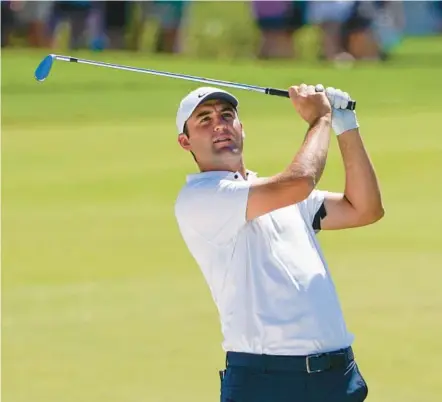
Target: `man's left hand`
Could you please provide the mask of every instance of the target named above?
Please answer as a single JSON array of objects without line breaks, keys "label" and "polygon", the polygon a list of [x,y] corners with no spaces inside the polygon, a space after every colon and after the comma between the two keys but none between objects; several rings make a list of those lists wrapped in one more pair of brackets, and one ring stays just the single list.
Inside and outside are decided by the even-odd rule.
[{"label": "man's left hand", "polygon": [[355,111],[349,110],[346,109],[348,102],[351,98],[349,94],[338,89],[331,87],[326,88],[326,94],[331,104],[332,108],[332,127],[336,135],[339,135],[346,131],[360,127],[359,126]]}]

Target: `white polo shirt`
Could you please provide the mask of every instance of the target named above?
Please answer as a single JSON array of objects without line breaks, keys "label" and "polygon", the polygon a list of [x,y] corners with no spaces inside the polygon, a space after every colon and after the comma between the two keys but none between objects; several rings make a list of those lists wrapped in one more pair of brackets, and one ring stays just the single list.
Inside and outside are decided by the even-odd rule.
[{"label": "white polo shirt", "polygon": [[335,350],[352,345],[353,337],[347,330],[336,291],[312,226],[313,218],[324,200],[324,192],[316,190],[303,202],[277,210],[247,222],[246,211],[249,188],[256,174],[248,170],[247,181],[238,173],[223,171],[214,171],[189,175],[177,198],[175,212],[179,228],[187,247],[202,271],[220,315],[224,350],[260,354],[287,355],[304,355]]}]

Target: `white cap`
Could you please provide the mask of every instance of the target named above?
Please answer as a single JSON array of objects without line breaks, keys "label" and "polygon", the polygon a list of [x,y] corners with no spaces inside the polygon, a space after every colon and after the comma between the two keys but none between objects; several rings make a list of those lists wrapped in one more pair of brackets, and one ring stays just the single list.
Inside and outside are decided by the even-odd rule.
[{"label": "white cap", "polygon": [[182,99],[178,109],[176,119],[176,123],[178,131],[178,135],[182,133],[186,122],[192,114],[195,109],[203,102],[209,100],[217,99],[221,99],[226,101],[232,104],[236,109],[238,106],[239,102],[236,97],[229,93],[221,89],[216,88],[212,87],[201,87],[189,93],[186,97]]}]

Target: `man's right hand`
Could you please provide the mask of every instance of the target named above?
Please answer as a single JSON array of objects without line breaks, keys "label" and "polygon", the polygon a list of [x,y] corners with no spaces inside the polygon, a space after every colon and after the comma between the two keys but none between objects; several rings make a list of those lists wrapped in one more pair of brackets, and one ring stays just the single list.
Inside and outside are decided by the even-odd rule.
[{"label": "man's right hand", "polygon": [[296,110],[303,120],[304,120],[311,126],[321,118],[328,115],[331,116],[331,107],[330,102],[325,93],[326,91],[316,92],[315,87],[311,85],[302,84],[299,86],[293,86],[289,88],[289,95]]}]

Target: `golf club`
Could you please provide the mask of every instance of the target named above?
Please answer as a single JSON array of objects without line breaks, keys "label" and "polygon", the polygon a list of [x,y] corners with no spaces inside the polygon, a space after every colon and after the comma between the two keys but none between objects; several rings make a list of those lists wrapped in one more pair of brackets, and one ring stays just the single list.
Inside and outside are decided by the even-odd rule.
[{"label": "golf club", "polygon": [[[67,56],[52,54],[50,54],[43,59],[35,70],[35,77],[37,81],[41,82],[45,80],[50,73],[53,64],[55,60],[85,64],[116,69],[167,77],[181,79],[209,84],[258,92],[266,94],[289,98],[289,91],[273,88],[256,86],[219,80],[205,78],[181,74],[141,68],[127,66],[78,58]],[[356,106],[356,101],[352,100],[348,102],[346,109],[351,110],[355,110]]]}]

